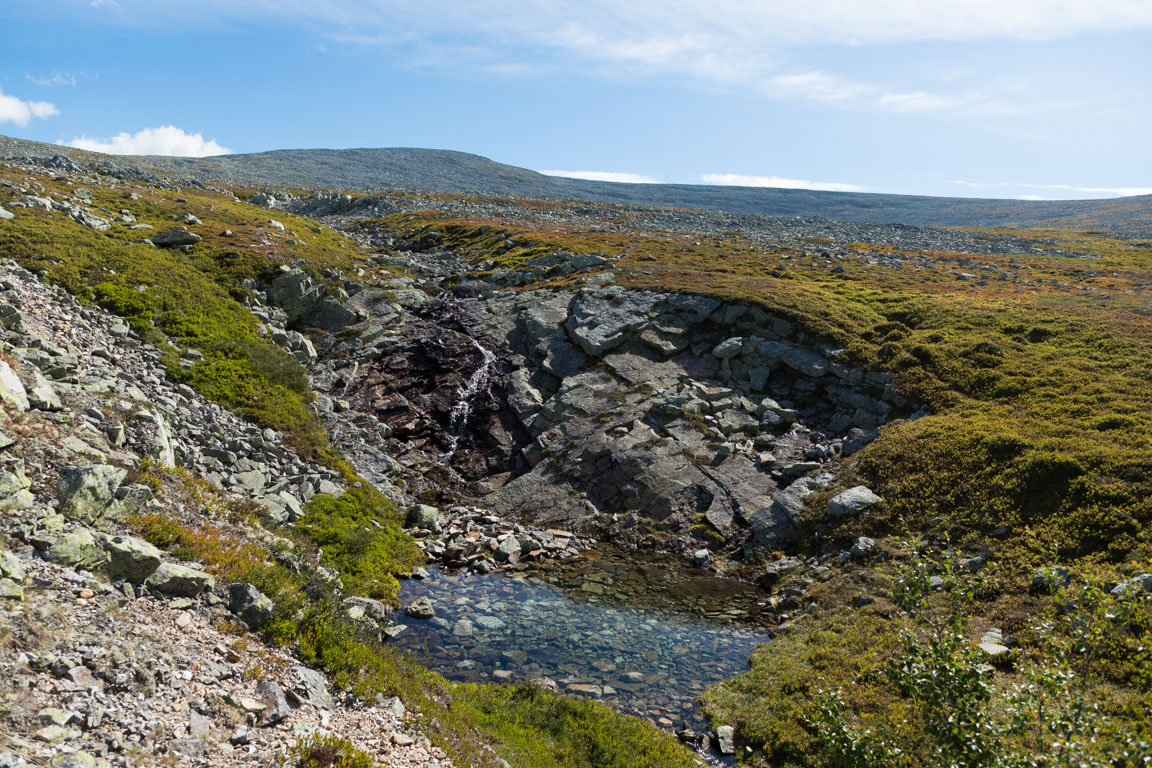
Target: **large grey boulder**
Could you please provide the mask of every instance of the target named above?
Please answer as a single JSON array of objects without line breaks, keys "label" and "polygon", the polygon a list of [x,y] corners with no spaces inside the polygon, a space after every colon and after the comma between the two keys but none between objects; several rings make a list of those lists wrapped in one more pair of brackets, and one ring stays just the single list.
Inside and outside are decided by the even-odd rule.
[{"label": "large grey boulder", "polygon": [[274,602],[251,584],[238,582],[229,585],[229,610],[238,616],[251,627],[258,627],[273,617],[275,610]]},{"label": "large grey boulder", "polygon": [[117,490],[128,473],[125,469],[103,464],[68,467],[62,470],[58,486],[59,509],[62,514],[93,523],[101,519],[114,498]]},{"label": "large grey boulder", "polygon": [[0,207],[0,220],[10,220],[15,218],[15,214],[12,213],[6,210],[2,207]]},{"label": "large grey boulder", "polygon": [[25,577],[25,569],[19,558],[18,558],[11,552],[7,550],[0,550],[0,577],[8,578],[16,582],[22,582]]},{"label": "large grey boulder", "polygon": [[324,286],[315,282],[309,274],[297,268],[286,271],[273,280],[266,291],[269,301],[283,309],[291,323],[299,323],[330,331],[337,331],[359,320],[356,313],[328,294]]},{"label": "large grey boulder", "polygon": [[725,725],[717,727],[715,732],[717,741],[717,748],[720,753],[724,755],[731,755],[735,753],[735,740],[734,727]]},{"label": "large grey boulder", "polygon": [[301,683],[296,688],[303,698],[314,706],[323,709],[333,709],[334,702],[328,688],[326,679],[321,673],[308,667],[298,666],[293,669]]},{"label": "large grey boulder", "polygon": [[153,574],[146,579],[145,585],[150,589],[160,593],[175,596],[192,598],[197,596],[206,589],[212,588],[216,581],[210,574],[185,566],[166,562],[161,564]]},{"label": "large grey boulder", "polygon": [[184,226],[175,226],[168,230],[153,236],[151,239],[153,244],[160,247],[177,247],[193,245],[202,241],[201,236],[189,231]]},{"label": "large grey boulder", "polygon": [[122,578],[134,584],[141,584],[156,571],[162,561],[162,554],[160,550],[148,542],[129,536],[111,536],[104,539],[104,550],[109,555],[108,572],[114,578]]},{"label": "large grey boulder", "polygon": [[828,501],[827,507],[828,515],[833,518],[839,518],[859,515],[869,507],[882,501],[882,499],[866,487],[861,485],[845,490]]},{"label": "large grey boulder", "polygon": [[1152,574],[1146,573],[1121,582],[1114,587],[1111,593],[1117,596],[1125,596],[1142,592],[1152,592]]},{"label": "large grey boulder", "polygon": [[434,617],[435,613],[434,607],[428,597],[424,596],[419,598],[404,608],[405,615],[418,619],[430,619]]},{"label": "large grey boulder", "polygon": [[257,684],[256,691],[265,707],[263,719],[260,724],[265,727],[280,722],[288,717],[291,711],[281,686],[273,680],[264,680]]}]

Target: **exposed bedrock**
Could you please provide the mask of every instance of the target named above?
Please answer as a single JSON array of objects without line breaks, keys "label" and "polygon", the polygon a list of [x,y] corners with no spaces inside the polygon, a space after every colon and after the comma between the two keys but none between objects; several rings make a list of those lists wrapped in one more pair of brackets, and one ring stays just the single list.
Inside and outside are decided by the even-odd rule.
[{"label": "exposed bedrock", "polygon": [[[568,291],[493,292],[480,298],[428,303],[397,312],[395,304],[365,308],[370,318],[330,361],[325,386],[361,418],[375,420],[387,434],[387,451],[405,472],[411,495],[435,501],[478,500],[499,516],[637,543],[656,542],[685,549],[746,545],[752,553],[788,549],[800,532],[799,517],[805,495],[829,483],[840,459],[862,448],[885,422],[912,409],[893,390],[891,374],[856,370],[839,363],[837,351],[823,348],[785,321],[759,308],[693,295],[633,291],[611,286]],[[455,425],[453,415],[466,393],[469,399],[465,423]]]}]

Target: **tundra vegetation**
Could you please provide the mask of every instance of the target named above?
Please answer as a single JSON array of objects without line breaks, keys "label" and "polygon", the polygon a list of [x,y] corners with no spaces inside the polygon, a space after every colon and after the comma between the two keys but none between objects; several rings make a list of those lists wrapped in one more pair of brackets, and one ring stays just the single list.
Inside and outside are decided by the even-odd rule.
[{"label": "tundra vegetation", "polygon": [[[1091,258],[1071,258],[1052,248],[1024,256],[907,252],[888,246],[848,243],[852,258],[827,258],[811,247],[766,245],[740,236],[538,229],[423,212],[364,222],[358,226],[411,239],[430,232],[472,260],[476,277],[555,251],[606,255],[616,283],[629,288],[692,292],[756,304],[794,323],[860,369],[893,372],[901,395],[928,408],[926,417],[890,425],[843,469],[833,487],[808,499],[808,522],[815,531],[829,495],[864,481],[885,500],[871,515],[844,520],[812,541],[813,553],[866,535],[877,539],[881,555],[868,570],[850,567],[816,588],[816,608],[752,658],[749,673],[709,690],[703,704],[715,723],[736,725],[739,760],[755,765],[862,766],[949,764],[966,766],[1142,764],[1152,740],[1152,615],[1141,583],[1113,594],[1110,587],[1152,569],[1152,270],[1147,247],[1114,235],[1081,231],[1043,232]],[[262,629],[271,642],[292,645],[359,696],[400,695],[461,764],[492,764],[494,753],[516,766],[673,766],[693,764],[693,756],[668,733],[593,702],[560,697],[533,687],[452,684],[363,635],[339,613],[331,586],[318,579],[316,565],[338,570],[347,592],[388,600],[396,596],[395,574],[411,570],[419,555],[390,503],[366,486],[337,499],[318,495],[292,534],[267,536],[249,512],[230,505],[197,478],[148,467],[145,478],[174,505],[215,505],[217,522],[209,526],[155,514],[132,520],[139,534],[177,555],[202,561],[224,579],[251,582],[278,604],[277,617]],[[130,243],[139,234],[118,223],[101,233],[50,210],[26,209],[0,229],[0,255],[127,319],[143,338],[163,349],[170,374],[213,400],[288,435],[293,445],[356,480],[355,472],[330,445],[313,411],[306,373],[294,359],[261,336],[244,303],[246,279],[265,277],[284,264],[300,264],[319,278],[366,269],[365,252],[355,241],[299,216],[275,214],[296,237],[269,237],[266,211],[216,191],[141,189],[139,221],[166,229],[180,212],[199,216],[204,240],[189,253]],[[303,744],[298,760],[336,759],[355,766],[360,758],[341,744]],[[978,641],[993,626],[1017,641],[1008,652],[985,658]],[[973,576],[955,564],[968,551],[991,552],[986,569]],[[122,190],[92,190],[93,204],[113,211],[125,206]],[[1069,584],[1035,581],[1038,568],[1069,567]],[[533,285],[570,285],[574,276]]]}]

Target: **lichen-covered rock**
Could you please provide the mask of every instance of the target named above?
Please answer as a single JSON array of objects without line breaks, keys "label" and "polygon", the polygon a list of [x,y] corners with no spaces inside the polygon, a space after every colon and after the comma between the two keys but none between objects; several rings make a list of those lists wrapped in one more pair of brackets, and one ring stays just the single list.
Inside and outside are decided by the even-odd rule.
[{"label": "lichen-covered rock", "polygon": [[182,226],[175,226],[168,230],[156,235],[151,238],[153,244],[160,247],[176,247],[192,245],[199,243],[202,239],[200,235],[191,232]]},{"label": "lichen-covered rock", "polygon": [[31,482],[26,473],[24,461],[20,458],[0,471],[0,509],[29,509],[35,504],[35,498],[30,490]]},{"label": "lichen-covered rock", "polygon": [[99,521],[115,497],[116,491],[128,473],[125,469],[105,464],[92,464],[65,468],[62,472],[58,485],[59,509],[62,514],[91,523]]},{"label": "lichen-covered rock", "polygon": [[81,529],[72,532],[61,534],[54,539],[44,554],[46,560],[77,569],[95,570],[104,566],[108,562],[109,556],[89,530]]},{"label": "lichen-covered rock", "polygon": [[157,570],[163,560],[161,551],[148,542],[129,536],[112,536],[105,539],[104,548],[109,557],[108,572],[114,578],[122,578],[134,584],[142,583]]},{"label": "lichen-covered rock", "polygon": [[436,532],[440,531],[440,513],[437,508],[429,505],[421,504],[416,504],[410,508],[407,517],[407,521],[408,525],[421,529]]}]

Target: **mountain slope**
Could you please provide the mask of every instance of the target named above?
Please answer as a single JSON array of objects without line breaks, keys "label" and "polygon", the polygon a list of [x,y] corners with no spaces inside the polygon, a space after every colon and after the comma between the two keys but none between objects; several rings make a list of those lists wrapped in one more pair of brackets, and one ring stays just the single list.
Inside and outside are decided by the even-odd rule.
[{"label": "mountain slope", "polygon": [[816,216],[847,221],[953,226],[1050,227],[1100,227],[1145,233],[1152,230],[1152,195],[1106,200],[1054,201],[1024,201],[819,191],[810,190],[675,184],[635,184],[602,182],[554,177],[463,152],[410,148],[283,150],[202,158],[138,157],[109,158],[104,155],[31,142],[0,138],[0,153],[41,155],[62,152],[78,159],[127,163],[162,171],[173,171],[199,178],[252,186],[297,186],[365,191],[397,190],[586,201],[707,209],[763,215]]}]

